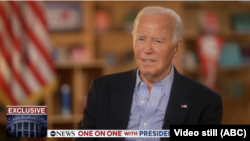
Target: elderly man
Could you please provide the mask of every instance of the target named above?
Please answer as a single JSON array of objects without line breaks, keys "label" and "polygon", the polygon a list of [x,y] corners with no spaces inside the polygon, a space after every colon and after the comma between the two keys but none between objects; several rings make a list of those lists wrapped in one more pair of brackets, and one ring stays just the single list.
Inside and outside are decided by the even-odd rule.
[{"label": "elderly man", "polygon": [[[142,130],[154,130],[169,129],[169,125],[174,124],[220,124],[222,117],[222,103],[220,95],[203,85],[178,73],[172,63],[173,58],[177,57],[182,45],[182,22],[179,16],[173,10],[156,6],[144,8],[137,16],[134,23],[133,38],[133,45],[135,57],[138,67],[137,69],[126,72],[104,76],[93,80],[88,96],[88,100],[86,108],[84,112],[84,119],[78,124],[78,129],[99,129]],[[160,140],[158,137],[154,140]]]}]

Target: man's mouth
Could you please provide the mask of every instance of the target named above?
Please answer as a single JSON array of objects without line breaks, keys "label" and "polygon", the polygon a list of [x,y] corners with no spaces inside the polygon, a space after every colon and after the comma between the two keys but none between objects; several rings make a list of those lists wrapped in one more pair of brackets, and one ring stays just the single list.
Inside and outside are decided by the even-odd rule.
[{"label": "man's mouth", "polygon": [[154,62],[156,61],[152,60],[143,59],[142,58],[143,62],[149,63]]}]

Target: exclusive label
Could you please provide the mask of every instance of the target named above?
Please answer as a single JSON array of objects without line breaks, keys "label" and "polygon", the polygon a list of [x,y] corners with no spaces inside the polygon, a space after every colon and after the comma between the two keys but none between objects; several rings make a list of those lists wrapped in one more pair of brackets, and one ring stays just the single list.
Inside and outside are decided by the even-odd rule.
[{"label": "exclusive label", "polygon": [[47,106],[7,106],[6,109],[6,115],[7,119],[6,124],[7,137],[47,137]]}]

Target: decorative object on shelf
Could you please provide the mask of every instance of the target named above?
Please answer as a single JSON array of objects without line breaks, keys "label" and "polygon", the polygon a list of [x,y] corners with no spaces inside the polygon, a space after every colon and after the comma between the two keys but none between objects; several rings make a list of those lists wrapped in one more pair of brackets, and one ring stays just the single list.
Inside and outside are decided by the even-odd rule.
[{"label": "decorative object on shelf", "polygon": [[138,12],[135,10],[131,10],[131,12],[130,10],[128,14],[127,12],[127,14],[124,18],[124,26],[123,24],[124,30],[125,32],[130,33],[132,32],[134,25],[134,21],[136,17]]},{"label": "decorative object on shelf", "polygon": [[244,65],[248,65],[249,67],[250,63],[250,44],[246,44],[242,46],[242,51],[243,63]]},{"label": "decorative object on shelf", "polygon": [[62,104],[61,102],[62,106],[62,115],[70,115],[71,113],[71,89],[69,85],[67,84],[63,84],[61,87],[61,100]]},{"label": "decorative object on shelf", "polygon": [[204,12],[200,12],[200,18],[199,16],[200,20],[199,18],[201,28],[204,33],[213,33],[213,34],[218,32],[219,27],[217,14],[213,12],[209,11],[202,11]]},{"label": "decorative object on shelf", "polygon": [[198,37],[197,42],[197,47],[200,65],[202,78],[203,78],[203,83],[212,89],[216,91],[216,81],[219,65],[219,61],[221,53],[221,51],[223,43],[222,37],[218,35],[208,34],[202,34]]},{"label": "decorative object on shelf", "polygon": [[220,68],[224,68],[229,69],[234,68],[238,68],[242,66],[242,56],[240,46],[238,43],[225,43],[223,46],[222,54],[220,60]]},{"label": "decorative object on shelf", "polygon": [[82,24],[82,20],[83,16],[81,11],[83,10],[81,6],[79,4],[67,3],[60,3],[48,2],[47,4],[46,2],[44,9],[45,7],[46,20],[49,28],[51,32],[68,31],[77,31],[81,30]]},{"label": "decorative object on shelf", "polygon": [[67,50],[65,47],[54,47],[52,51],[52,58],[55,63],[62,63],[66,61],[67,61],[68,57]]},{"label": "decorative object on shelf", "polygon": [[96,11],[94,18],[95,29],[96,33],[101,34],[106,33],[110,30],[111,24],[111,19],[110,12],[107,10],[104,9],[100,9]]},{"label": "decorative object on shelf", "polygon": [[189,72],[193,72],[198,69],[198,61],[196,53],[193,51],[186,51],[184,54],[183,60],[182,63],[183,61],[183,66],[185,70]]},{"label": "decorative object on shelf", "polygon": [[201,74],[203,81],[204,84],[210,88],[216,91],[217,91],[216,85],[216,81],[218,72],[219,64],[219,59],[221,54],[221,50],[223,45],[223,40],[221,36],[217,34],[219,28],[218,25],[218,18],[216,14],[208,11],[209,12],[204,12],[202,13],[200,18],[201,22],[200,22],[204,33],[198,36],[197,41],[197,48],[200,65],[201,70]]},{"label": "decorative object on shelf", "polygon": [[80,63],[89,62],[90,60],[90,54],[88,50],[85,46],[81,45],[74,45],[70,47],[68,51],[68,55],[70,62],[75,63]]},{"label": "decorative object on shelf", "polygon": [[239,14],[234,14],[232,17],[233,30],[237,33],[240,34],[249,34],[250,32],[250,13],[237,13]]}]

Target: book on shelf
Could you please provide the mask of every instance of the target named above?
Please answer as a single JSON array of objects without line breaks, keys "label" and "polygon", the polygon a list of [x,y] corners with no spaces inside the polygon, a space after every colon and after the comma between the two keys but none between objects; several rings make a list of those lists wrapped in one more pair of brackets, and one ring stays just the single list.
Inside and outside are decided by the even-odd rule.
[{"label": "book on shelf", "polygon": [[61,102],[62,110],[61,108],[62,115],[70,115],[71,113],[71,89],[69,85],[67,84],[63,84],[61,87]]},{"label": "book on shelf", "polygon": [[70,61],[70,62],[75,63],[80,63],[89,62],[90,60],[90,53],[88,49],[89,48],[84,47],[86,46],[80,45],[74,45],[70,47],[68,51],[68,57]]},{"label": "book on shelf", "polygon": [[247,13],[238,13],[233,15],[232,17],[232,21],[233,29],[236,33],[241,34],[249,34],[250,32],[250,14],[249,12]]},{"label": "book on shelf", "polygon": [[89,62],[90,60],[90,54],[89,49],[82,45],[73,45],[69,47],[56,47],[53,49],[52,56],[54,62],[59,64],[62,63],[82,63]]},{"label": "book on shelf", "polygon": [[238,99],[242,98],[243,94],[243,86],[241,82],[237,80],[231,79],[227,80],[229,79],[222,81],[220,85],[222,86],[220,86],[221,90],[221,94],[227,97],[227,98]]},{"label": "book on shelf", "polygon": [[242,61],[243,63],[242,58],[241,49],[239,44],[235,42],[232,42],[228,43],[230,42],[223,44],[222,54],[220,60],[220,68],[229,69],[237,68],[242,67]]},{"label": "book on shelf", "polygon": [[244,65],[249,66],[250,64],[250,44],[246,44],[242,46],[242,50],[243,62]]},{"label": "book on shelf", "polygon": [[189,72],[193,72],[197,70],[198,68],[198,59],[196,54],[195,51],[188,50],[190,51],[186,51],[184,54],[182,61],[184,69]]}]

